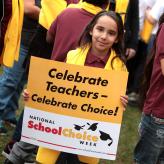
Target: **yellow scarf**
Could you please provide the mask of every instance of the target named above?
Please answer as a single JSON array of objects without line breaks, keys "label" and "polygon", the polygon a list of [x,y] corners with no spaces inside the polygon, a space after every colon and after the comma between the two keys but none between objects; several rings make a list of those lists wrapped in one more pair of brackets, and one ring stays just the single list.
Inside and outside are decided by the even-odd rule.
[{"label": "yellow scarf", "polygon": [[23,22],[24,10],[24,1],[20,0],[12,0],[12,15],[9,21],[6,32],[4,40],[4,46],[3,51],[1,56],[1,60],[4,65],[10,67],[12,67],[14,62],[14,60],[18,60],[19,56],[20,43],[21,35],[22,26]]},{"label": "yellow scarf", "polygon": [[[99,12],[103,10],[102,8],[95,6],[86,2],[81,2],[81,1],[77,4],[71,4],[67,7],[72,8],[81,8],[95,15]],[[124,23],[125,16],[127,9],[127,5],[128,7],[129,0],[116,0],[116,12],[120,13],[123,20]],[[106,10],[110,9],[109,8],[109,4],[107,8]]]},{"label": "yellow scarf", "polygon": [[42,0],[41,3],[41,8],[39,18],[39,24],[40,24],[48,30],[51,24],[61,12],[62,11],[67,7],[67,2],[64,0]]},{"label": "yellow scarf", "polygon": [[99,12],[103,10],[102,8],[95,6],[86,2],[81,2],[81,1],[77,4],[71,4],[67,7],[70,8],[80,8],[85,10],[89,12],[90,13],[94,14],[95,15]]},{"label": "yellow scarf", "polygon": [[[83,65],[85,64],[85,62],[88,52],[90,48],[89,46],[84,50],[80,49],[82,48],[77,48],[76,50],[72,50],[68,52],[67,57],[66,63],[70,64]],[[112,65],[111,67],[111,62],[114,57],[116,57],[116,54],[114,50],[111,50],[110,56],[106,64],[104,69],[111,70],[127,71],[125,64],[118,58],[115,58],[112,64]],[[112,67],[113,65],[113,69]]]},{"label": "yellow scarf", "polygon": [[121,16],[124,23],[125,20],[125,16],[126,14],[129,1],[130,0],[116,0],[116,12],[121,14]]}]

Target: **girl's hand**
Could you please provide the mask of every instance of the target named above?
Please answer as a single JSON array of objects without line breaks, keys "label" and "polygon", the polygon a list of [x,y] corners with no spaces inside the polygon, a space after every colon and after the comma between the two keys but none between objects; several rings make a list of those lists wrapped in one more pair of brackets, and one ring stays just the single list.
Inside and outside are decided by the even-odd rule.
[{"label": "girl's hand", "polygon": [[126,108],[128,103],[128,96],[126,95],[122,96],[120,98],[122,104],[124,108],[124,112]]},{"label": "girl's hand", "polygon": [[24,89],[23,93],[22,94],[24,101],[28,101],[30,97],[30,95],[28,91],[26,90],[28,89]]}]

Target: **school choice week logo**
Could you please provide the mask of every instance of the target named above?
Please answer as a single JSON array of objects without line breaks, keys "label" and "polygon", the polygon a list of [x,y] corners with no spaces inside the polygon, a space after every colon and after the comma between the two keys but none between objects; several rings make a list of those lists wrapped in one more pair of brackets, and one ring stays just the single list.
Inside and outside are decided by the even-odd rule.
[{"label": "school choice week logo", "polygon": [[[81,145],[89,146],[93,146],[96,147],[98,141],[105,141],[105,145],[106,144],[110,147],[113,142],[113,140],[111,136],[107,133],[98,129],[98,123],[91,123],[93,124],[88,123],[88,122],[82,125],[77,124],[73,124],[73,126],[72,128],[68,128],[60,127],[62,126],[52,128],[44,124],[44,122],[35,123],[33,120],[29,120],[31,121],[28,121],[28,128],[31,129],[45,133],[53,134],[56,135],[63,136],[67,138],[71,138],[77,140],[78,140]],[[54,124],[55,124],[53,120],[52,122],[51,119],[49,123]]]}]

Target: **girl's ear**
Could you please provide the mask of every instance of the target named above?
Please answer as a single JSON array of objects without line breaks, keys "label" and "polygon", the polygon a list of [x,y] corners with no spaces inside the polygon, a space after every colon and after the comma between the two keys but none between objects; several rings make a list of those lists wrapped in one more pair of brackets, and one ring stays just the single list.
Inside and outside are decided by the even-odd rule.
[{"label": "girl's ear", "polygon": [[92,37],[92,31],[91,31],[89,33]]}]

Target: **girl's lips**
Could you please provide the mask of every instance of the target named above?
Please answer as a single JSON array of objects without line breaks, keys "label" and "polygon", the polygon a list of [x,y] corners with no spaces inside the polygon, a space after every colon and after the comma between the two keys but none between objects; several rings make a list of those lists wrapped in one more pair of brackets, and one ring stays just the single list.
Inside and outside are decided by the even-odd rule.
[{"label": "girl's lips", "polygon": [[106,45],[108,44],[100,41],[98,41],[98,43],[105,46]]}]

